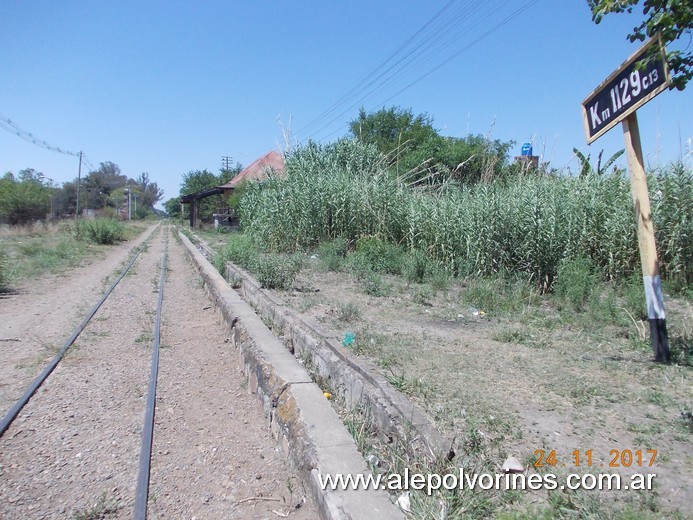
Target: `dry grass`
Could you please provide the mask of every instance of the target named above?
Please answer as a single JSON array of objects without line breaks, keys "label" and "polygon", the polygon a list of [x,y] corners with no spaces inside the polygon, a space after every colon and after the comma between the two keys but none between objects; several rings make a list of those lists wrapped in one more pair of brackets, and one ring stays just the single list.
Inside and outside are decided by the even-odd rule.
[{"label": "dry grass", "polygon": [[[352,350],[375,361],[391,384],[419,404],[443,433],[457,438],[459,461],[471,467],[500,465],[509,454],[530,464],[537,449],[557,450],[561,461],[569,463],[572,451],[592,449],[597,464],[609,465],[611,449],[658,449],[657,490],[653,493],[577,493],[566,503],[563,496],[547,494],[521,495],[492,494],[463,515],[458,496],[416,497],[417,518],[429,518],[446,503],[448,518],[475,518],[503,514],[521,518],[581,515],[597,518],[649,518],[685,511],[685,493],[693,484],[690,451],[691,432],[686,422],[686,411],[690,409],[691,367],[681,363],[665,366],[652,363],[648,343],[641,340],[636,327],[625,313],[619,318],[596,323],[589,310],[557,309],[556,297],[527,296],[511,284],[504,288],[492,284],[488,292],[497,308],[477,307],[487,293],[472,283],[455,281],[446,292],[429,290],[425,304],[418,300],[413,287],[399,277],[386,277],[391,290],[387,297],[368,296],[350,274],[325,271],[315,262],[298,277],[318,290],[306,306],[304,294],[280,291],[279,296],[301,313],[328,325],[341,340],[347,330],[357,333]],[[376,454],[383,464],[383,471],[399,471],[405,466],[423,468],[423,461],[406,460],[404,452],[379,444],[375,435],[358,441],[367,447],[363,455]],[[672,338],[690,343],[693,308],[689,300],[673,300],[668,319]],[[350,304],[359,306],[360,315],[346,325],[332,309]],[[367,410],[359,417],[349,416],[354,432],[370,432]],[[614,468],[626,475],[649,468]],[[576,468],[560,467],[557,474]]]},{"label": "dry grass", "polygon": [[62,224],[57,222],[51,222],[42,221],[20,226],[0,225],[0,239],[19,237],[40,236],[55,234],[61,232]]}]

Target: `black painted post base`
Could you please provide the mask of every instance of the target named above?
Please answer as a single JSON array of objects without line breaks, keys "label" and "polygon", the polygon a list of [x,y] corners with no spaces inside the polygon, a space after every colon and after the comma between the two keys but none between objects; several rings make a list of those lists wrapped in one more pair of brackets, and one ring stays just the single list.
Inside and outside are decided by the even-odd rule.
[{"label": "black painted post base", "polygon": [[670,363],[670,355],[668,337],[665,319],[649,319],[651,338],[651,343],[654,351],[655,361],[665,363]]}]

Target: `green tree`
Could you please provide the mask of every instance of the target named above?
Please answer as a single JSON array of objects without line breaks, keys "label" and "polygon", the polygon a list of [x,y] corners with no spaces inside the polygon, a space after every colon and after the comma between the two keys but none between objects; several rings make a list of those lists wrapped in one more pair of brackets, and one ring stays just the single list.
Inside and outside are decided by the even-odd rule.
[{"label": "green tree", "polygon": [[[190,171],[183,176],[180,193],[181,196],[202,192],[220,185],[222,179],[217,175],[205,169],[206,170],[196,170]],[[218,203],[220,203],[219,196],[212,196],[198,201],[198,214],[204,220],[209,219],[214,212]]]},{"label": "green tree", "polygon": [[95,209],[100,209],[107,206],[112,207],[116,207],[117,205],[113,197],[115,191],[124,187],[128,180],[127,176],[121,173],[119,166],[109,161],[104,163],[100,163],[100,167],[96,170],[89,172],[82,182],[80,201],[80,206]]},{"label": "green tree", "polygon": [[409,151],[419,147],[429,140],[439,135],[432,125],[433,121],[427,114],[414,115],[411,109],[406,110],[399,107],[391,107],[367,114],[364,108],[360,109],[358,118],[349,123],[349,128],[352,135],[361,142],[373,144],[386,156],[391,164],[396,164],[401,155],[405,155]]},{"label": "green tree", "polygon": [[180,207],[180,197],[175,197],[167,200],[164,204],[164,208],[166,212],[170,218],[178,218],[181,216]]},{"label": "green tree", "polygon": [[[604,15],[611,13],[631,13],[636,6],[641,6],[646,19],[627,36],[630,41],[642,41],[661,32],[664,46],[679,41],[685,33],[690,37],[693,30],[693,3],[689,0],[587,0],[592,13],[592,20],[599,25]],[[667,59],[672,75],[672,86],[682,91],[693,76],[693,52],[689,41],[683,50],[667,50]]]},{"label": "green tree", "polygon": [[32,169],[26,169],[19,172],[17,180],[10,171],[0,181],[0,217],[14,225],[27,223],[33,220],[45,219],[50,209],[50,189],[42,184],[39,179],[39,174]]},{"label": "green tree", "polygon": [[135,189],[138,193],[138,211],[140,207],[152,210],[155,204],[160,201],[163,196],[163,190],[159,188],[156,182],[150,182],[149,175],[147,172],[142,172],[136,180],[136,185]]},{"label": "green tree", "polygon": [[447,137],[441,136],[433,126],[433,118],[426,114],[414,115],[412,111],[396,107],[392,107],[368,114],[361,108],[358,118],[349,123],[351,134],[361,142],[373,144],[387,157],[392,172],[408,184],[415,185],[423,183],[434,184],[451,179],[465,183],[491,180],[500,176],[507,165],[507,158],[512,142],[505,143],[482,136],[469,135],[465,138]]}]

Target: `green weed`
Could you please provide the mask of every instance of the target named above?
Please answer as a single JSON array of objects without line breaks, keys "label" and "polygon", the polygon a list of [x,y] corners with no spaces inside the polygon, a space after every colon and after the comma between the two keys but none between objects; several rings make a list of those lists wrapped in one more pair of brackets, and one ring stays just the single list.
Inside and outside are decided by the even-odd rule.
[{"label": "green weed", "polygon": [[95,503],[92,507],[75,512],[73,515],[73,520],[102,520],[112,514],[116,514],[122,507],[117,500],[108,500],[106,492],[104,492]]},{"label": "green weed", "polygon": [[361,317],[361,312],[360,308],[356,305],[352,303],[347,303],[343,304],[340,304],[337,309],[337,318],[340,322],[349,323],[359,320]]},{"label": "green weed", "polygon": [[575,310],[581,310],[589,300],[594,290],[598,285],[599,277],[595,272],[594,265],[590,259],[583,257],[576,257],[578,258],[566,259],[558,266],[554,289],[555,295],[568,303]]},{"label": "green weed", "polygon": [[9,267],[7,260],[7,256],[4,249],[0,248],[0,292],[4,292],[8,290],[10,282]]},{"label": "green weed", "polygon": [[377,273],[373,272],[368,272],[364,277],[363,281],[364,291],[368,295],[379,297],[387,295],[387,288],[385,284],[381,275]]},{"label": "green weed", "polygon": [[362,264],[369,267],[372,271],[393,274],[400,274],[405,260],[404,252],[397,246],[375,236],[364,236],[357,241],[355,255]]},{"label": "green weed", "polygon": [[77,237],[86,239],[94,243],[105,245],[112,245],[125,239],[125,226],[120,222],[114,219],[97,218],[92,220],[86,220],[75,224],[74,231]]},{"label": "green weed", "polygon": [[259,257],[254,261],[254,271],[257,276],[258,280],[264,288],[271,289],[279,289],[286,290],[290,288],[302,266],[301,258],[297,255],[290,257],[279,255],[266,254]]},{"label": "green weed", "polygon": [[322,242],[317,249],[317,253],[321,264],[326,270],[336,272],[340,271],[345,261],[349,246],[348,241],[339,238],[329,242]]},{"label": "green weed", "polygon": [[253,265],[259,254],[258,249],[249,236],[244,234],[233,233],[229,236],[226,248],[223,254],[224,257],[241,267],[247,269],[252,269]]}]

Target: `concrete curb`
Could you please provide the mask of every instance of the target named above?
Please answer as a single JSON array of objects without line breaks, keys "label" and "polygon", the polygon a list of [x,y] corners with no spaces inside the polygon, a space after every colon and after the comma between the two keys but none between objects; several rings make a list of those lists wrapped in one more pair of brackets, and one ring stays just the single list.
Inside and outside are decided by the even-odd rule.
[{"label": "concrete curb", "polygon": [[179,232],[180,239],[201,275],[207,292],[223,322],[229,327],[232,343],[239,353],[239,361],[249,381],[249,390],[258,397],[273,435],[293,463],[302,470],[313,494],[321,516],[325,520],[339,520],[368,518],[403,519],[404,515],[391,501],[387,493],[381,490],[322,490],[318,476],[342,474],[371,474],[350,435],[319,387],[313,382],[305,369],[267,327],[259,316],[239,296],[185,235]]},{"label": "concrete curb", "polygon": [[[239,290],[243,296],[283,339],[287,349],[297,357],[310,359],[317,372],[337,394],[344,398],[349,407],[359,407],[370,415],[381,438],[389,443],[398,438],[400,447],[405,449],[411,454],[434,461],[444,458],[450,460],[454,457],[452,441],[443,437],[419,408],[391,386],[372,363],[362,357],[358,357],[346,348],[331,334],[313,320],[303,318],[272,295],[262,289],[259,283],[248,273],[229,261],[226,265],[228,277],[239,282]],[[206,256],[212,257],[215,253],[204,245],[198,244]]]}]

